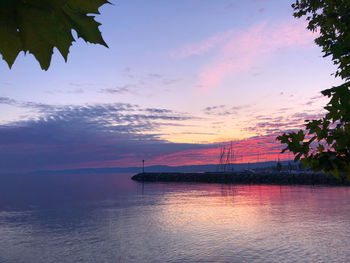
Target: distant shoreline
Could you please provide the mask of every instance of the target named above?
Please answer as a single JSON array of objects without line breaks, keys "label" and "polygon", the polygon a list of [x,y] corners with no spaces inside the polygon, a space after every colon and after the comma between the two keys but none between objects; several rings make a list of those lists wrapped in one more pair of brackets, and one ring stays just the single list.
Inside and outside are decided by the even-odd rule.
[{"label": "distant shoreline", "polygon": [[350,186],[350,182],[345,177],[337,178],[331,175],[326,175],[322,173],[310,173],[306,172],[292,173],[287,172],[275,173],[270,173],[262,172],[256,173],[248,171],[243,172],[216,172],[198,173],[156,172],[140,173],[135,175],[130,179],[141,182],[189,182],[210,183],[233,184],[260,184],[283,185],[318,185],[341,186]]}]

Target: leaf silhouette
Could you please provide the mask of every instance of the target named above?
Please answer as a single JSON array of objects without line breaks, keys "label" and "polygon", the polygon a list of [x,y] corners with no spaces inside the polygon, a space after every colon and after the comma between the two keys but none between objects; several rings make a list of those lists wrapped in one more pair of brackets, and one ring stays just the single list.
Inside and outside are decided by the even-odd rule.
[{"label": "leaf silhouette", "polygon": [[54,47],[56,47],[67,62],[70,47],[75,40],[72,34],[72,30],[76,31],[78,36],[88,42],[95,44],[100,44],[108,47],[103,39],[98,27],[100,25],[91,14],[99,14],[98,8],[110,2],[106,0],[11,0],[0,0],[0,52],[3,58],[11,68],[20,51],[28,52],[34,55],[43,70],[47,70],[49,68]]}]

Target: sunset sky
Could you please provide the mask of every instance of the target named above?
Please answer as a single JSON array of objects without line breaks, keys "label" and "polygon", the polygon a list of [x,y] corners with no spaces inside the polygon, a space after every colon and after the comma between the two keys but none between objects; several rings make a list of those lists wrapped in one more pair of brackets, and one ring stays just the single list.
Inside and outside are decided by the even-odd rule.
[{"label": "sunset sky", "polygon": [[[4,61],[0,61],[0,166],[3,171],[25,171],[43,169],[60,169],[88,167],[136,166],[145,158],[147,164],[178,165],[217,163],[220,143],[232,141],[239,162],[256,161],[258,152],[261,160],[275,160],[281,147],[274,138],[282,132],[301,128],[304,120],[321,116],[327,100],[320,96],[320,91],[339,83],[331,74],[336,70],[329,58],[323,58],[320,48],[312,41],[318,34],[307,31],[305,21],[293,18],[291,5],[292,1],[268,0],[248,0],[244,1],[222,0],[119,0],[103,6],[96,20],[102,23],[100,30],[109,47],[87,44],[81,38],[71,46],[67,64],[56,50],[49,71],[42,71],[32,55],[20,54],[11,70]],[[283,155],[280,159],[289,159],[292,155]]]}]

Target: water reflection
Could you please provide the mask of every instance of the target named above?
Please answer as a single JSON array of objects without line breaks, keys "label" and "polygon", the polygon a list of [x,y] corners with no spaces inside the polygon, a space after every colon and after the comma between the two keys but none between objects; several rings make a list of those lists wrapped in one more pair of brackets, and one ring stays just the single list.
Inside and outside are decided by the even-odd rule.
[{"label": "water reflection", "polygon": [[135,183],[129,179],[130,175],[77,175],[71,176],[0,178],[0,262],[347,262],[350,253],[344,244],[349,240],[350,206],[349,202],[350,192],[349,188],[335,187],[257,186],[222,185],[208,184]]}]

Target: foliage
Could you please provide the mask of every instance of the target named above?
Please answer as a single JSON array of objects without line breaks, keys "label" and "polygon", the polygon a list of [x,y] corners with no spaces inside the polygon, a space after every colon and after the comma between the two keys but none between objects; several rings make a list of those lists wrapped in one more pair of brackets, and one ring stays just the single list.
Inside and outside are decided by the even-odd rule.
[{"label": "foliage", "polygon": [[107,0],[0,0],[0,52],[3,58],[8,64],[10,68],[21,51],[32,53],[40,64],[42,69],[49,69],[54,46],[58,49],[66,61],[68,56],[70,46],[74,40],[72,30],[76,31],[78,37],[82,38],[87,42],[108,46],[104,41],[98,28],[100,24],[94,20],[94,16],[89,14],[99,14],[98,8],[104,4],[109,3]]},{"label": "foliage", "polygon": [[329,102],[325,108],[326,114],[322,119],[316,120],[306,121],[306,135],[303,130],[282,135],[277,138],[282,143],[287,144],[286,148],[281,152],[288,150],[295,154],[295,161],[301,159],[301,163],[305,166],[308,166],[315,171],[319,171],[323,170],[327,173],[332,173],[337,176],[345,173],[350,180],[350,72],[350,1],[346,0],[298,0],[292,6],[294,10],[294,16],[298,18],[305,17],[308,22],[308,29],[312,31],[319,31],[319,36],[315,40],[316,44],[321,47],[325,57],[331,55],[333,63],[338,67],[334,77],[339,77],[345,81],[342,85],[322,91],[322,94],[330,98]]}]

